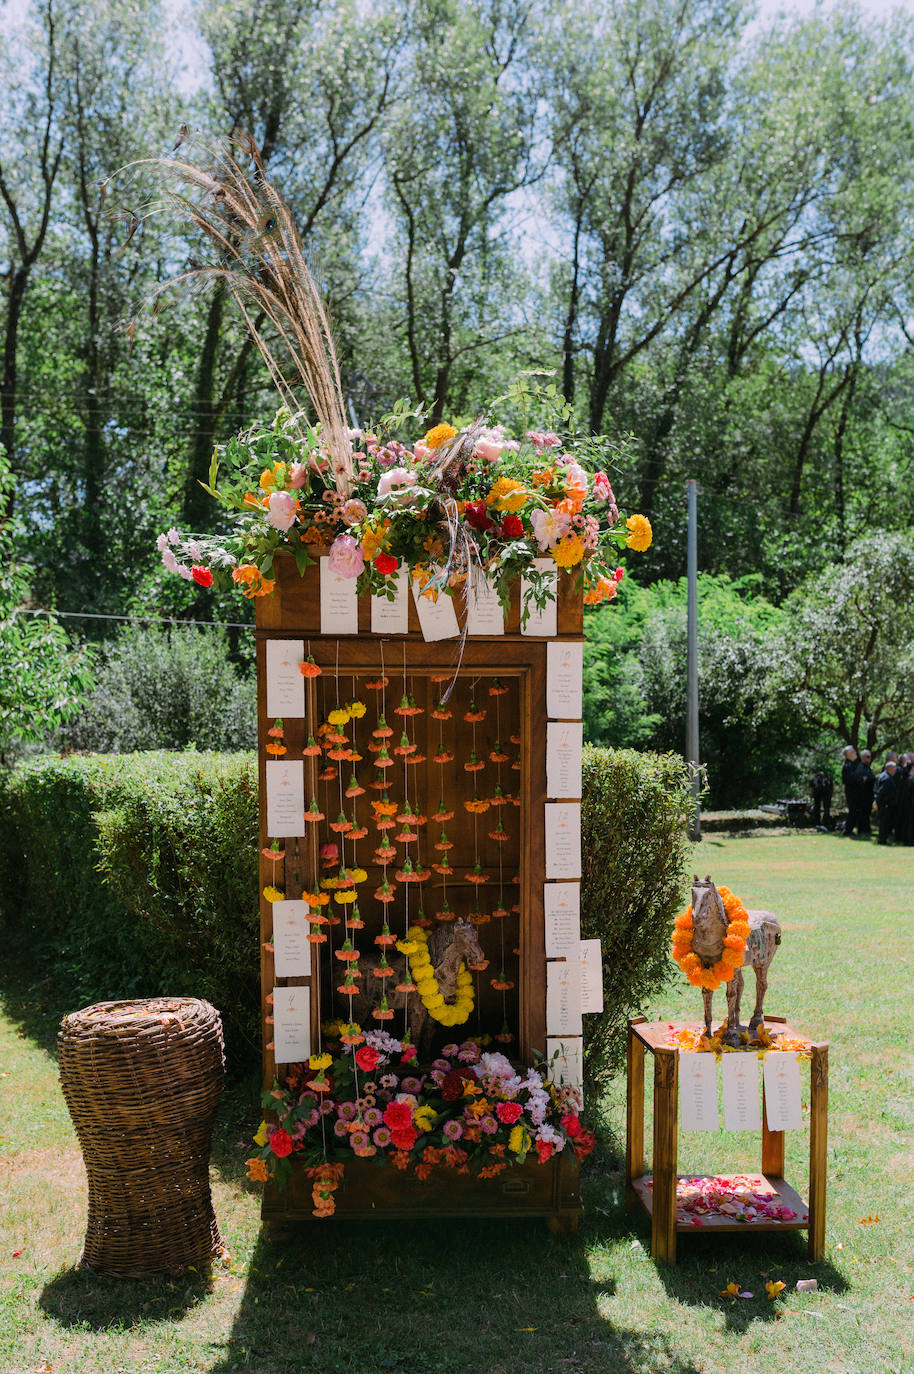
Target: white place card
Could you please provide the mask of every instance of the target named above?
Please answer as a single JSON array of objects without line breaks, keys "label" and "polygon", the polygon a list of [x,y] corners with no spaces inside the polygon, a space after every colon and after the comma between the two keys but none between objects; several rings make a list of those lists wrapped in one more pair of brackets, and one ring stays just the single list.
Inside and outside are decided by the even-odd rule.
[{"label": "white place card", "polygon": [[308,915],[308,904],[301,900],[276,901],[272,905],[273,924],[274,970],[276,976],[284,978],[306,976],[311,974],[311,944],[306,940],[309,928]]},{"label": "white place card", "polygon": [[581,806],[579,802],[546,802],[545,810],[546,879],[581,879]]},{"label": "white place card", "polygon": [[725,1129],[733,1131],[761,1131],[761,1100],[758,1070],[758,1058],[756,1053],[731,1052],[723,1055],[721,1059]]},{"label": "white place card", "polygon": [[453,638],[459,634],[459,625],[452,597],[442,590],[438,592],[437,602],[421,594],[418,584],[414,581],[412,586],[413,596],[417,611],[424,640],[430,642]]},{"label": "white place card", "polygon": [[546,754],[547,796],[553,798],[582,798],[582,766],[583,724],[579,722],[559,722],[551,721],[547,723]]},{"label": "white place card", "polygon": [[302,837],[305,833],[304,808],[304,770],[302,761],[290,760],[268,760],[266,764],[266,790],[267,834],[272,837]]},{"label": "white place card", "polygon": [[371,594],[371,629],[373,634],[407,634],[409,629],[409,585],[408,574],[405,568],[399,568],[395,575],[387,578],[387,582],[395,586],[395,596],[392,601],[383,596]]},{"label": "white place card", "polygon": [[581,1038],[548,1038],[546,1044],[546,1059],[551,1062],[554,1055],[559,1053],[551,1069],[553,1081],[563,1086],[568,1086],[581,1090],[583,1086],[583,1046]]},{"label": "white place card", "polygon": [[715,1055],[708,1053],[681,1053],[678,1060],[681,1118],[682,1131],[717,1131],[719,1127],[716,1062]]},{"label": "white place card", "polygon": [[304,657],[304,642],[300,640],[286,640],[272,639],[266,641],[266,712],[269,718],[302,718],[305,714],[305,681],[298,667]]},{"label": "white place card", "polygon": [[602,952],[600,938],[580,941],[579,949],[580,971],[580,990],[581,1010],[583,1014],[594,1013],[602,1013],[604,1008]]},{"label": "white place card", "polygon": [[546,1016],[547,1036],[582,1035],[580,995],[580,965],[577,959],[547,963]]},{"label": "white place card", "polygon": [[273,989],[273,1024],[274,1058],[276,1063],[297,1063],[308,1059],[311,1053],[310,1018],[310,988],[301,986],[282,987],[278,986]]},{"label": "white place card", "polygon": [[[557,632],[557,599],[558,577],[556,564],[550,559],[534,559],[533,568],[537,573],[546,574],[549,580],[551,591],[549,599],[542,610],[538,610],[532,596],[528,602],[527,595],[532,583],[525,577],[521,577],[521,635],[541,637],[555,636]],[[524,625],[524,608],[529,606],[529,614]]]},{"label": "white place card", "polygon": [[561,640],[548,644],[547,649],[546,705],[547,716],[554,719],[576,720],[581,718],[583,711],[582,683],[583,667],[583,642]]},{"label": "white place card", "polygon": [[330,570],[328,558],[320,558],[319,562],[320,570],[320,601],[321,633],[330,636],[358,634],[358,610],[357,579],[340,576]]},{"label": "white place card", "polygon": [[504,612],[493,584],[478,567],[474,567],[467,592],[467,631],[469,635],[503,636],[505,632],[504,623]]},{"label": "white place card", "polygon": [[763,1071],[766,1115],[769,1130],[776,1131],[799,1129],[803,1128],[802,1103],[799,1058],[795,1052],[777,1051],[766,1054],[763,1061]]},{"label": "white place card", "polygon": [[544,883],[545,940],[546,958],[559,958],[572,957],[580,942],[580,884],[576,882]]}]

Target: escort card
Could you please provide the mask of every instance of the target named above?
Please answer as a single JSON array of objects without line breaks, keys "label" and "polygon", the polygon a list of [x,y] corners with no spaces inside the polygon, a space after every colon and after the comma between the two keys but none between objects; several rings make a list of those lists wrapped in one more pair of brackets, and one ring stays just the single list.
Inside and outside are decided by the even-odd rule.
[{"label": "escort card", "polygon": [[373,634],[407,634],[409,629],[409,594],[408,575],[406,569],[400,568],[394,575],[387,578],[387,584],[395,586],[395,599],[389,601],[386,597],[372,594],[371,599],[371,630]]},{"label": "escort card", "polygon": [[424,640],[430,642],[453,638],[459,634],[459,626],[452,597],[440,590],[436,601],[421,595],[418,585],[414,580],[412,590]]},{"label": "escort card", "polygon": [[304,644],[302,640],[282,640],[266,640],[266,712],[269,718],[302,718],[305,714],[305,681],[298,666],[304,657]]},{"label": "escort card", "polygon": [[721,1057],[725,1129],[735,1131],[757,1131],[761,1129],[761,1107],[758,1070],[758,1059],[756,1053],[730,1052]]},{"label": "escort card", "polygon": [[582,762],[583,724],[579,722],[547,722],[546,752],[547,796],[557,798],[582,798]]},{"label": "escort card", "polygon": [[321,633],[330,636],[358,634],[358,612],[357,579],[340,576],[330,570],[328,558],[320,558],[320,603]]},{"label": "escort card", "polygon": [[557,641],[547,645],[546,711],[549,718],[574,720],[582,718],[583,643],[579,641]]},{"label": "escort card", "polygon": [[546,1041],[546,1059],[551,1062],[557,1051],[558,1055],[551,1069],[553,1080],[560,1085],[573,1087],[579,1090],[583,1088],[583,1047],[581,1038],[550,1038]]},{"label": "escort card", "polygon": [[[538,610],[532,596],[528,602],[527,595],[532,583],[525,577],[521,577],[521,635],[542,637],[555,636],[557,632],[557,595],[558,577],[556,564],[550,559],[534,559],[532,567],[538,573],[546,574],[549,580],[551,589],[550,597],[543,609]],[[529,609],[529,613],[524,624],[525,608]]]},{"label": "escort card", "polygon": [[582,1014],[601,1013],[604,1009],[603,990],[603,975],[601,941],[597,938],[581,941],[579,948],[580,974],[580,1000]]},{"label": "escort card", "polygon": [[297,1063],[306,1060],[311,1055],[310,1028],[310,988],[300,986],[282,987],[278,986],[273,989],[273,1026],[274,1058],[276,1063]]},{"label": "escort card", "polygon": [[272,902],[274,959],[275,976],[284,978],[306,976],[311,974],[311,946],[306,937],[309,929],[308,914],[308,904],[300,899]]},{"label": "escort card", "polygon": [[765,1110],[769,1130],[776,1131],[799,1129],[803,1127],[799,1059],[796,1053],[787,1051],[777,1051],[765,1055],[763,1062],[763,1073],[765,1097]]},{"label": "escort card", "polygon": [[579,802],[565,802],[555,803],[547,802],[545,806],[546,879],[579,879],[581,875],[581,807]]},{"label": "escort card", "polygon": [[719,1127],[716,1062],[715,1055],[708,1053],[680,1053],[678,1063],[682,1131],[717,1131]]},{"label": "escort card", "polygon": [[504,612],[493,585],[480,568],[474,567],[467,596],[467,631],[469,635],[503,636],[505,632],[504,625]]},{"label": "escort card", "polygon": [[577,959],[547,963],[546,1020],[547,1036],[582,1035],[580,995],[580,965]]},{"label": "escort card", "polygon": [[304,770],[302,761],[270,760],[266,762],[266,792],[267,834],[272,837],[302,837],[305,833],[304,810]]},{"label": "escort card", "polygon": [[556,958],[573,957],[580,941],[580,884],[575,882],[544,884],[545,937],[546,958]]}]

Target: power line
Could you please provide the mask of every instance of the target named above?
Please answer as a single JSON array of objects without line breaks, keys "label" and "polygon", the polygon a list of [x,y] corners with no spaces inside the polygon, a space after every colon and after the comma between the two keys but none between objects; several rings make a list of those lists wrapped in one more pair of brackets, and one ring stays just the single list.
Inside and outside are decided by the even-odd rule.
[{"label": "power line", "polygon": [[45,615],[55,618],[71,618],[94,619],[143,623],[150,622],[165,623],[184,626],[196,626],[208,628],[236,628],[253,629],[253,622],[208,622],[150,615],[120,615],[105,613],[75,612],[60,611],[44,608],[35,609],[18,608],[12,612],[12,616],[21,615]]}]

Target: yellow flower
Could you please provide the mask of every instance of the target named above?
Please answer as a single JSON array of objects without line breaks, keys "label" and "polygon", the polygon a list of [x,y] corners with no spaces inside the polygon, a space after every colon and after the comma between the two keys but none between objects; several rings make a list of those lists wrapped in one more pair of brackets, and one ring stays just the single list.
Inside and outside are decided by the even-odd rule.
[{"label": "yellow flower", "polygon": [[263,895],[267,901],[272,903],[285,900],[285,894],[280,890],[272,886],[266,886],[263,890]]},{"label": "yellow flower", "polygon": [[330,711],[328,715],[328,722],[333,725],[346,725],[350,719],[350,713],[347,707],[340,707]]},{"label": "yellow flower", "polygon": [[339,891],[334,894],[334,899],[337,903],[344,904],[353,903],[358,899],[355,890],[349,889],[344,891]]},{"label": "yellow flower", "polygon": [[391,526],[390,520],[385,519],[375,524],[366,526],[362,536],[362,553],[366,561],[372,561],[383,546]]},{"label": "yellow flower", "polygon": [[259,485],[263,490],[267,491],[276,486],[278,482],[285,482],[286,474],[286,465],[283,463],[275,463],[272,469],[264,470],[259,480]]},{"label": "yellow flower", "polygon": [[487,504],[494,506],[498,510],[504,512],[515,513],[521,509],[528,498],[528,494],[523,484],[513,479],[500,476],[493,486],[487,499]]},{"label": "yellow flower", "polygon": [[417,1109],[414,1114],[413,1119],[414,1124],[421,1132],[426,1132],[432,1129],[433,1120],[437,1114],[434,1111],[430,1106],[426,1105]]},{"label": "yellow flower", "polygon": [[417,944],[413,941],[405,940],[397,940],[396,947],[399,952],[407,955],[415,953],[418,948]]},{"label": "yellow flower", "polygon": [[319,1055],[312,1055],[309,1059],[309,1068],[313,1070],[322,1071],[330,1067],[332,1062],[332,1056],[326,1052]]},{"label": "yellow flower", "polygon": [[650,522],[646,517],[640,514],[633,514],[626,521],[626,527],[630,532],[625,544],[637,552],[645,551],[650,547],[652,540],[652,530]]},{"label": "yellow flower", "polygon": [[766,1280],[766,1292],[769,1299],[774,1299],[787,1287],[783,1281],[779,1281]]},{"label": "yellow flower", "polygon": [[360,719],[365,716],[367,708],[365,703],[359,700],[354,700],[349,703],[348,710],[349,716],[353,719]]},{"label": "yellow flower", "polygon": [[263,1147],[267,1142],[267,1122],[263,1119],[253,1139],[258,1146]]},{"label": "yellow flower", "polygon": [[720,1296],[735,1298],[739,1296],[740,1292],[739,1284],[731,1281],[727,1284],[726,1288],[720,1291]]},{"label": "yellow flower", "polygon": [[512,1129],[509,1138],[508,1148],[511,1153],[515,1155],[525,1153],[529,1146],[529,1136],[523,1123],[518,1123]]},{"label": "yellow flower", "polygon": [[457,431],[453,426],[443,423],[434,427],[427,432],[424,437],[424,441],[429,448],[434,450],[440,447],[445,443],[456,436]]},{"label": "yellow flower", "polygon": [[559,567],[567,569],[578,564],[581,560],[586,548],[586,542],[579,536],[569,534],[562,538],[552,550],[552,556],[555,562]]}]

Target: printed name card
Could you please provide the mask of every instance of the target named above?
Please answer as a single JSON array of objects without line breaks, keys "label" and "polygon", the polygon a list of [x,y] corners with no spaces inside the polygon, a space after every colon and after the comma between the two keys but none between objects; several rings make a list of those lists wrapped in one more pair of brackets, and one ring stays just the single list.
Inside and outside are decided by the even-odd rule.
[{"label": "printed name card", "polygon": [[321,634],[334,636],[358,634],[358,603],[356,579],[344,577],[331,571],[327,557],[319,560],[320,572],[320,602]]},{"label": "printed name card", "polygon": [[582,1026],[580,996],[580,963],[576,958],[571,960],[547,963],[546,1016],[547,1036],[582,1035]]},{"label": "printed name card", "polygon": [[493,584],[479,568],[474,567],[467,595],[467,631],[469,635],[503,636],[505,632],[504,623],[504,613]]},{"label": "printed name card", "polygon": [[581,879],[581,807],[579,802],[545,803],[546,879]]},{"label": "printed name card", "polygon": [[284,978],[306,976],[311,974],[311,946],[306,939],[309,927],[307,903],[301,900],[285,900],[272,903],[273,926],[274,968],[276,976]]},{"label": "printed name card", "polygon": [[305,714],[305,681],[298,667],[304,657],[304,644],[302,640],[266,640],[266,712],[270,718],[302,718]]},{"label": "printed name card", "polygon": [[578,720],[582,717],[583,642],[557,641],[547,646],[546,708],[547,716],[553,719]]},{"label": "printed name card", "polygon": [[[551,559],[535,559],[532,566],[537,573],[546,575],[549,587],[549,598],[542,609],[538,610],[532,595],[528,598],[532,585],[527,577],[521,577],[521,635],[541,637],[555,636],[557,632],[557,597],[558,577],[556,563]],[[524,624],[525,608],[529,609],[529,613]]]},{"label": "printed name card", "polygon": [[580,942],[580,884],[575,882],[544,884],[545,940],[547,958],[558,958],[573,957]]},{"label": "printed name card", "polygon": [[274,1045],[274,1058],[276,1063],[297,1063],[305,1060],[311,1055],[310,1028],[310,989],[302,986],[282,987],[278,986],[273,989]]},{"label": "printed name card", "polygon": [[759,1084],[757,1055],[753,1053],[732,1052],[723,1055],[721,1059],[725,1129],[735,1131],[757,1131],[761,1129],[761,1104]]},{"label": "printed name card", "polygon": [[803,1127],[799,1059],[796,1053],[785,1051],[766,1054],[763,1063],[763,1074],[765,1097],[765,1110],[769,1130],[776,1131],[799,1129]]},{"label": "printed name card", "polygon": [[558,1055],[550,1070],[554,1081],[563,1086],[568,1086],[578,1089],[583,1088],[583,1063],[582,1040],[575,1038],[570,1039],[549,1037],[546,1043],[546,1058],[551,1064],[554,1055]]},{"label": "printed name card", "polygon": [[436,601],[420,594],[418,583],[414,581],[412,589],[423,638],[427,643],[456,637],[459,632],[459,625],[452,597],[440,590]]},{"label": "printed name card", "polygon": [[270,760],[266,762],[267,832],[271,837],[302,837],[305,833],[304,810],[304,770],[302,761]]},{"label": "printed name card", "polygon": [[407,571],[402,568],[386,579],[388,586],[393,585],[395,592],[394,599],[390,600],[384,596],[371,594],[371,630],[373,634],[407,634],[409,629],[409,587]]},{"label": "printed name card", "polygon": [[601,1013],[604,1008],[602,954],[600,938],[580,941],[579,950],[580,972],[580,1003],[582,1014]]},{"label": "printed name card", "polygon": [[583,727],[582,722],[547,722],[546,756],[547,796],[557,798],[582,798],[582,761]]},{"label": "printed name card", "polygon": [[678,1064],[681,1116],[682,1131],[717,1131],[719,1127],[716,1062],[714,1055],[707,1053],[681,1053],[679,1057]]}]

